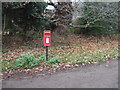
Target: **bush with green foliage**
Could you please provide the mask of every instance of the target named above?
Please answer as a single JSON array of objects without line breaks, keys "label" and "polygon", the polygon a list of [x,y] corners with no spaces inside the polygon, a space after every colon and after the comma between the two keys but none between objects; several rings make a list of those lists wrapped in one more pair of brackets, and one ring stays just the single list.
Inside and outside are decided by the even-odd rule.
[{"label": "bush with green foliage", "polygon": [[[3,2],[2,5],[2,18],[3,22],[2,24],[3,28],[3,32],[9,31],[10,35],[22,35],[24,38],[27,34],[27,31],[32,31],[30,30],[37,31],[41,31],[47,29],[51,26],[49,24],[47,18],[44,14],[45,8],[46,8],[48,4],[45,2]],[[46,27],[47,25],[47,28]]]},{"label": "bush with green foliage", "polygon": [[52,58],[48,61],[48,63],[53,64],[59,63],[60,62],[59,57],[60,56],[56,56]]},{"label": "bush with green foliage", "polygon": [[81,7],[83,15],[76,20],[76,25],[79,25],[79,27],[74,29],[74,32],[78,34],[83,33],[83,34],[98,35],[96,36],[100,35],[98,36],[102,35],[106,35],[118,33],[118,14],[117,10],[118,12],[118,7],[117,3],[113,2],[112,3],[108,2],[84,2],[83,5],[82,9]]},{"label": "bush with green foliage", "polygon": [[19,58],[17,59],[16,59],[15,63],[15,67],[21,68],[19,67],[26,68],[32,68],[32,67],[37,65],[41,62],[45,61],[45,56],[43,55],[37,58],[36,59],[35,55],[28,53],[23,55]]},{"label": "bush with green foliage", "polygon": [[[21,57],[17,59],[16,59],[14,67],[19,68],[31,68],[38,65],[40,62],[45,62],[46,60],[46,59],[45,55],[41,55],[41,56],[37,58],[35,55],[29,53],[21,55]],[[48,61],[47,62],[51,64],[55,64],[61,62],[59,60],[59,56],[56,56],[52,58]]]}]

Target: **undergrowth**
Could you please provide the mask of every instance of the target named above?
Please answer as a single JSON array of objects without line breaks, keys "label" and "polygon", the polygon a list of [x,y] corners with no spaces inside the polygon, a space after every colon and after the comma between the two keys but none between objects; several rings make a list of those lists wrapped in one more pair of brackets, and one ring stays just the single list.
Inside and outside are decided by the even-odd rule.
[{"label": "undergrowth", "polygon": [[46,61],[45,52],[45,48],[41,48],[25,49],[18,49],[6,52],[6,53],[4,52],[0,62],[2,66],[2,71],[4,72],[8,72],[12,69],[13,70],[20,68],[32,68],[36,66],[41,66],[42,64],[50,66],[52,65],[56,65],[64,63],[74,64],[79,63],[90,63],[88,64],[99,62],[105,60],[116,58],[118,55],[118,43],[117,39],[104,38],[100,39],[97,40],[97,39],[93,37],[85,38],[79,36],[75,36],[77,37],[71,40],[72,42],[73,40],[72,45],[68,46],[60,46],[52,47],[54,46],[49,47],[49,59],[50,60]]}]

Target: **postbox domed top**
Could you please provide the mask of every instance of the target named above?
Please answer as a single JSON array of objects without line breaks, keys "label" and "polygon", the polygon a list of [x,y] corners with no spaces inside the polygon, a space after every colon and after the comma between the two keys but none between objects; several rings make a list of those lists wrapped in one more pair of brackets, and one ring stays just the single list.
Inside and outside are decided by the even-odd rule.
[{"label": "postbox domed top", "polygon": [[51,33],[51,31],[49,30],[45,30],[44,33]]}]

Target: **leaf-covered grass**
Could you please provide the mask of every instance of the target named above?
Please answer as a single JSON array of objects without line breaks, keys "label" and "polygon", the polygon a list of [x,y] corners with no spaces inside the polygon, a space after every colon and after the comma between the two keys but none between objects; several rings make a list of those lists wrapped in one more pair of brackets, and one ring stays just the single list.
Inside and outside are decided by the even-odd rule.
[{"label": "leaf-covered grass", "polygon": [[32,68],[36,66],[39,66],[46,65],[50,66],[58,64],[66,63],[70,64],[83,63],[89,64],[98,62],[109,59],[116,58],[118,55],[118,43],[117,39],[102,38],[97,40],[97,39],[93,37],[85,38],[77,36],[76,37],[74,41],[74,39],[70,40],[73,41],[71,45],[67,46],[53,46],[49,47],[49,61],[46,61],[45,58],[45,48],[39,48],[27,49],[23,49],[19,48],[14,50],[8,51],[5,53],[3,53],[3,55],[1,59],[2,71],[5,72],[9,72],[11,70],[15,70],[19,68]]}]

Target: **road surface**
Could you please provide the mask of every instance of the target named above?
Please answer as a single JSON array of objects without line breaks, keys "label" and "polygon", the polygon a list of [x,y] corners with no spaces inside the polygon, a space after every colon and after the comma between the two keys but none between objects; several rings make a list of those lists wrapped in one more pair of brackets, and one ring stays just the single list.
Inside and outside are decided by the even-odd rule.
[{"label": "road surface", "polygon": [[25,78],[27,79],[17,80],[11,79],[3,81],[3,88],[118,88],[118,60],[111,60],[108,62],[102,63],[98,65],[91,65],[85,66],[81,68],[80,67],[74,70],[69,71],[65,72],[60,72],[56,74],[50,75],[46,75],[43,77]]}]

